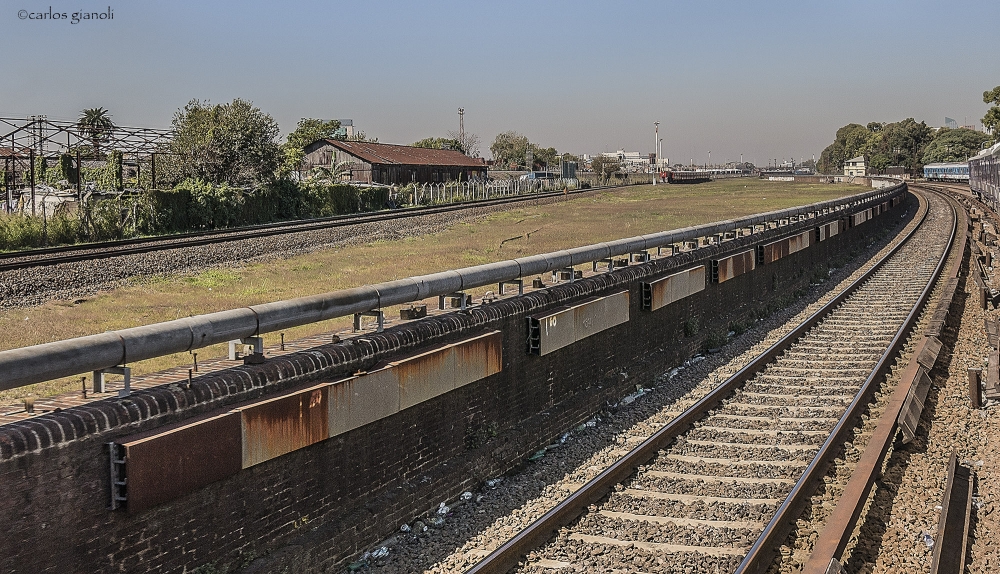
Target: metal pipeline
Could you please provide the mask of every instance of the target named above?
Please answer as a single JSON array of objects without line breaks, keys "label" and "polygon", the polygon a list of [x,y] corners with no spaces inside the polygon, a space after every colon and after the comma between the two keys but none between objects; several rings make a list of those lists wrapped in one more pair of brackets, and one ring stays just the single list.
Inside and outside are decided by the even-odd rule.
[{"label": "metal pipeline", "polygon": [[512,280],[727,232],[797,216],[847,210],[858,205],[883,201],[905,190],[905,184],[832,200],[730,220],[618,240],[549,253],[409,278],[366,286],[202,315],[0,352],[0,390],[4,390],[217,344],[354,314]]}]

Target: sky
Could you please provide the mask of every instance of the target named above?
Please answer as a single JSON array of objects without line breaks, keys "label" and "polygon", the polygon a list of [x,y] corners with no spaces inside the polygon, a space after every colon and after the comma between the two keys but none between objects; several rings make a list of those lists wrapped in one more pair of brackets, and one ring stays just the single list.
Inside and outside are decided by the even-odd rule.
[{"label": "sky", "polygon": [[[175,112],[193,98],[218,104],[239,98],[251,101],[276,120],[285,134],[302,118],[353,119],[355,126],[381,142],[405,144],[458,129],[458,107],[465,108],[465,129],[480,136],[485,157],[496,134],[513,129],[541,146],[577,154],[610,151],[654,152],[654,122],[658,120],[663,154],[673,162],[717,163],[741,158],[763,166],[774,159],[810,159],[833,141],[836,129],[848,123],[890,122],[912,117],[931,126],[943,126],[945,116],[976,126],[987,109],[981,93],[1000,84],[999,4],[996,0],[908,1],[548,1],[306,1],[0,0],[0,118],[44,114],[51,119],[75,120],[84,108],[104,106],[118,125],[166,128]],[[72,21],[74,12],[111,14],[113,18]],[[67,18],[36,18],[50,12]]]}]

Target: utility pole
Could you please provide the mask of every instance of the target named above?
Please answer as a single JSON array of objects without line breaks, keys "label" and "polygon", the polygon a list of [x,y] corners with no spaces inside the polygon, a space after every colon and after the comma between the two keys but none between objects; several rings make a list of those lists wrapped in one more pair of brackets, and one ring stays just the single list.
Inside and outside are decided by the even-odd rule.
[{"label": "utility pole", "polygon": [[464,120],[464,108],[458,108],[459,120],[459,143],[464,147],[465,143]]},{"label": "utility pole", "polygon": [[659,171],[658,166],[660,162],[659,147],[658,127],[660,123],[659,121],[654,121],[654,151],[655,159],[653,167],[652,165],[653,176],[652,181],[655,186]]},{"label": "utility pole", "polygon": [[658,127],[660,123],[659,121],[655,121],[654,124],[655,129],[654,142],[654,152],[656,155],[656,160],[658,164],[660,160],[659,140],[658,131]]}]

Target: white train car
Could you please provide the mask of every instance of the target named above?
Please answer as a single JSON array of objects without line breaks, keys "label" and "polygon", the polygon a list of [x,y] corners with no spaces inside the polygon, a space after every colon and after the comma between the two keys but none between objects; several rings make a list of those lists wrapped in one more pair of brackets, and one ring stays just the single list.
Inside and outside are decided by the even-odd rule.
[{"label": "white train car", "polygon": [[969,182],[969,164],[964,162],[954,162],[952,163],[940,163],[926,164],[924,167],[924,178],[931,181]]},{"label": "white train car", "polygon": [[996,209],[1000,203],[1000,142],[991,147],[981,152],[969,160],[969,181],[971,191]]}]

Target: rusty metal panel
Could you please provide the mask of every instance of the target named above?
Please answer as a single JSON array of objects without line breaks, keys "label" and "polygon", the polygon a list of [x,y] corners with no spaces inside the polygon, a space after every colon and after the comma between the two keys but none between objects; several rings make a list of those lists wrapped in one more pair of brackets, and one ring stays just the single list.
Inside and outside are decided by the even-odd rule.
[{"label": "rusty metal panel", "polygon": [[927,394],[931,385],[931,380],[925,368],[921,366],[918,369],[897,419],[904,444],[908,443],[913,440],[924,407]]},{"label": "rusty metal panel", "polygon": [[453,345],[455,357],[455,388],[467,385],[498,373],[502,370],[503,337],[500,331],[491,332]]},{"label": "rusty metal panel", "polygon": [[755,269],[755,259],[753,250],[748,250],[723,259],[717,260],[718,271],[717,278],[717,283],[721,283]]},{"label": "rusty metal panel", "polygon": [[417,355],[392,362],[380,369],[329,384],[328,418],[329,436],[335,436],[383,418],[457,388],[502,371],[502,335],[500,331],[491,332],[437,348]]},{"label": "rusty metal panel", "polygon": [[763,248],[763,264],[769,264],[789,254],[788,253],[789,246],[787,238],[764,245]]},{"label": "rusty metal panel", "polygon": [[804,232],[788,239],[788,250],[789,254],[795,253],[807,248],[812,244],[811,240],[812,232]]},{"label": "rusty metal panel", "polygon": [[399,382],[391,366],[387,366],[380,369],[337,382],[331,386],[329,403],[330,412],[328,418],[331,437],[392,415],[399,411]]},{"label": "rusty metal panel", "polygon": [[942,342],[936,337],[928,336],[922,350],[917,358],[918,363],[928,371],[932,370],[942,347]]},{"label": "rusty metal panel", "polygon": [[648,310],[656,310],[705,289],[706,283],[706,270],[704,264],[696,267],[670,275],[652,282],[641,284],[644,291],[644,299],[643,306]]},{"label": "rusty metal panel", "polygon": [[456,357],[452,345],[426,352],[405,360],[392,363],[390,367],[391,371],[396,378],[399,390],[399,410],[404,409],[454,389],[455,385]]},{"label": "rusty metal panel", "polygon": [[537,322],[539,342],[537,353],[543,355],[553,352],[599,332],[629,321],[629,293],[624,291],[608,296],[592,299],[557,312],[531,317],[530,320]]},{"label": "rusty metal panel", "polygon": [[137,436],[121,443],[125,450],[127,489],[127,510],[131,513],[139,512],[187,494],[207,485],[235,474],[241,470],[241,431],[239,414],[234,411]]},{"label": "rusty metal panel", "polygon": [[839,222],[833,222],[822,225],[817,228],[819,241],[824,241],[837,234],[839,227]]},{"label": "rusty metal panel", "polygon": [[420,403],[457,388],[485,378],[501,370],[502,348],[502,335],[498,330],[493,332],[456,343],[400,361],[392,363],[391,367],[397,378],[399,386],[399,409],[401,410]]},{"label": "rusty metal panel", "polygon": [[240,413],[242,430],[242,468],[247,468],[329,438],[328,423],[329,406],[328,402],[329,384],[324,384],[251,404],[234,410]]}]

